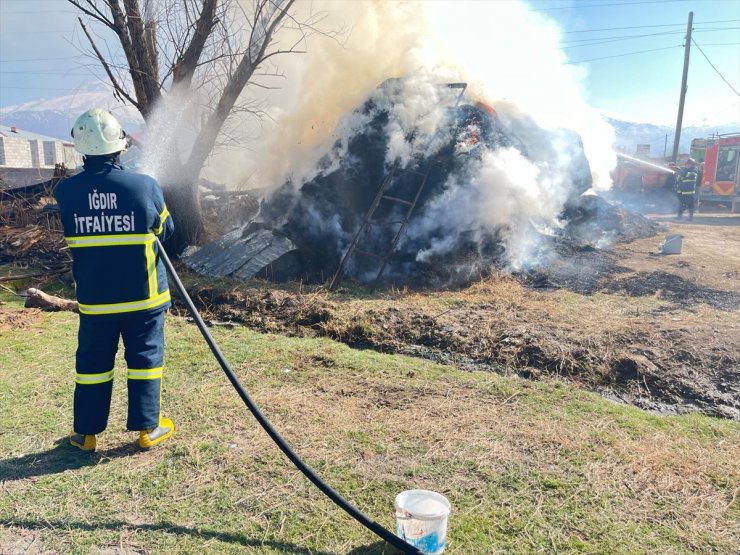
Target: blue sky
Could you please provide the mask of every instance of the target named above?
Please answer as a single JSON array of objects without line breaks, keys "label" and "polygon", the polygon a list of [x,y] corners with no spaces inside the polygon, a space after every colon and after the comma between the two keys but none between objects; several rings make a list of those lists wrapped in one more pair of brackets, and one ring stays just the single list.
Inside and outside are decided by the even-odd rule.
[{"label": "blue sky", "polygon": [[[527,4],[534,10],[556,21],[563,30],[562,45],[570,61],[582,65],[587,75],[584,84],[586,100],[594,107],[629,120],[666,124],[675,124],[684,54],[682,46],[689,10],[694,12],[694,39],[706,56],[692,45],[684,126],[740,122],[740,48],[740,0],[528,0]],[[72,93],[83,83],[104,78],[103,72],[92,60],[80,56],[79,46],[84,43],[74,9],[64,0],[0,0],[0,107]]]},{"label": "blue sky", "polygon": [[680,92],[684,53],[682,46],[689,12],[694,12],[693,38],[719,72],[731,85],[726,84],[694,44],[691,48],[684,125],[718,122],[740,122],[740,96],[731,89],[740,92],[740,0],[685,0],[681,1],[607,0],[531,0],[528,4],[558,22],[564,32],[562,44],[571,61],[594,60],[585,64],[588,73],[585,99],[594,107],[640,121],[675,124]]}]

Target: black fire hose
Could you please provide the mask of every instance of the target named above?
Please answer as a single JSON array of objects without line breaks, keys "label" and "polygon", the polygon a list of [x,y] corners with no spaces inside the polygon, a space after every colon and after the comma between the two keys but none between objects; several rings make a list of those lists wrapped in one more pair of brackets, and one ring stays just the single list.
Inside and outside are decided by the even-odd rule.
[{"label": "black fire hose", "polygon": [[287,443],[273,427],[254,402],[241,384],[210,333],[177,274],[161,243],[157,237],[159,253],[180,294],[186,302],[189,311],[217,361],[244,403],[262,427],[281,450],[300,471],[317,487],[337,505],[357,521],[378,536],[404,553],[409,554],[422,554],[422,552],[366,516],[342,497],[319,477],[303,462]]}]

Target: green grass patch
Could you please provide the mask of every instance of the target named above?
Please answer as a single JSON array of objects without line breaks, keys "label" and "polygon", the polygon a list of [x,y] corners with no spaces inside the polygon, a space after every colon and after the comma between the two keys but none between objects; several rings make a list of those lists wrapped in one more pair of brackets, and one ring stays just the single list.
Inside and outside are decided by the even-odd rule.
[{"label": "green grass patch", "polygon": [[[527,381],[481,372],[465,372],[419,359],[352,349],[328,339],[291,338],[255,333],[244,328],[213,327],[212,332],[250,393],[297,452],[333,487],[381,525],[394,529],[393,497],[406,488],[426,488],[445,493],[453,504],[447,553],[731,553],[740,542],[738,496],[740,424],[698,415],[663,417],[613,403],[569,385]],[[117,365],[110,428],[99,437],[99,451],[92,455],[77,453],[65,443],[71,420],[77,316],[60,312],[0,334],[0,546],[10,552],[33,549],[63,553],[118,552],[175,553],[391,553],[378,540],[331,503],[290,465],[252,418],[226,380],[192,323],[168,317],[163,409],[179,426],[175,438],[150,452],[139,452],[125,426],[125,372],[122,357]],[[2,311],[20,310],[19,301],[7,296]]]}]

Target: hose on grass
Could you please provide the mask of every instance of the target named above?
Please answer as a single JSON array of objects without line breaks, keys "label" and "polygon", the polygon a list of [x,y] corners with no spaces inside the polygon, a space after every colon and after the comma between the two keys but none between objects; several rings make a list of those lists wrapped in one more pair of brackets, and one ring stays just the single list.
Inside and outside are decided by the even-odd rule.
[{"label": "hose on grass", "polygon": [[368,517],[348,502],[343,497],[327,484],[309,467],[303,462],[271,424],[251,398],[240,382],[214,340],[176,272],[158,237],[159,254],[196,324],[213,354],[232,385],[242,400],[264,430],[287,457],[311,482],[337,505],[363,526],[396,548],[407,554],[423,554],[420,550],[406,542],[385,528]]}]

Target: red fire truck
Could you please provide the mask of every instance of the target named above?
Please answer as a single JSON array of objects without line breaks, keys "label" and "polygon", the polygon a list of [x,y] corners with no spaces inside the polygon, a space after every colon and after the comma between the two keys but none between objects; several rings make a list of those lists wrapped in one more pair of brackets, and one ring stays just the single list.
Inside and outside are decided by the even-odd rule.
[{"label": "red fire truck", "polygon": [[701,202],[722,202],[731,203],[733,212],[740,212],[740,133],[734,133],[711,137],[707,139],[693,139],[691,146],[691,156],[698,162],[704,162],[704,168],[698,197]]},{"label": "red fire truck", "polygon": [[674,194],[672,174],[674,173],[674,168],[669,167],[661,160],[643,159],[620,152],[617,156],[617,165],[611,175],[614,187],[617,192],[631,194]]}]

